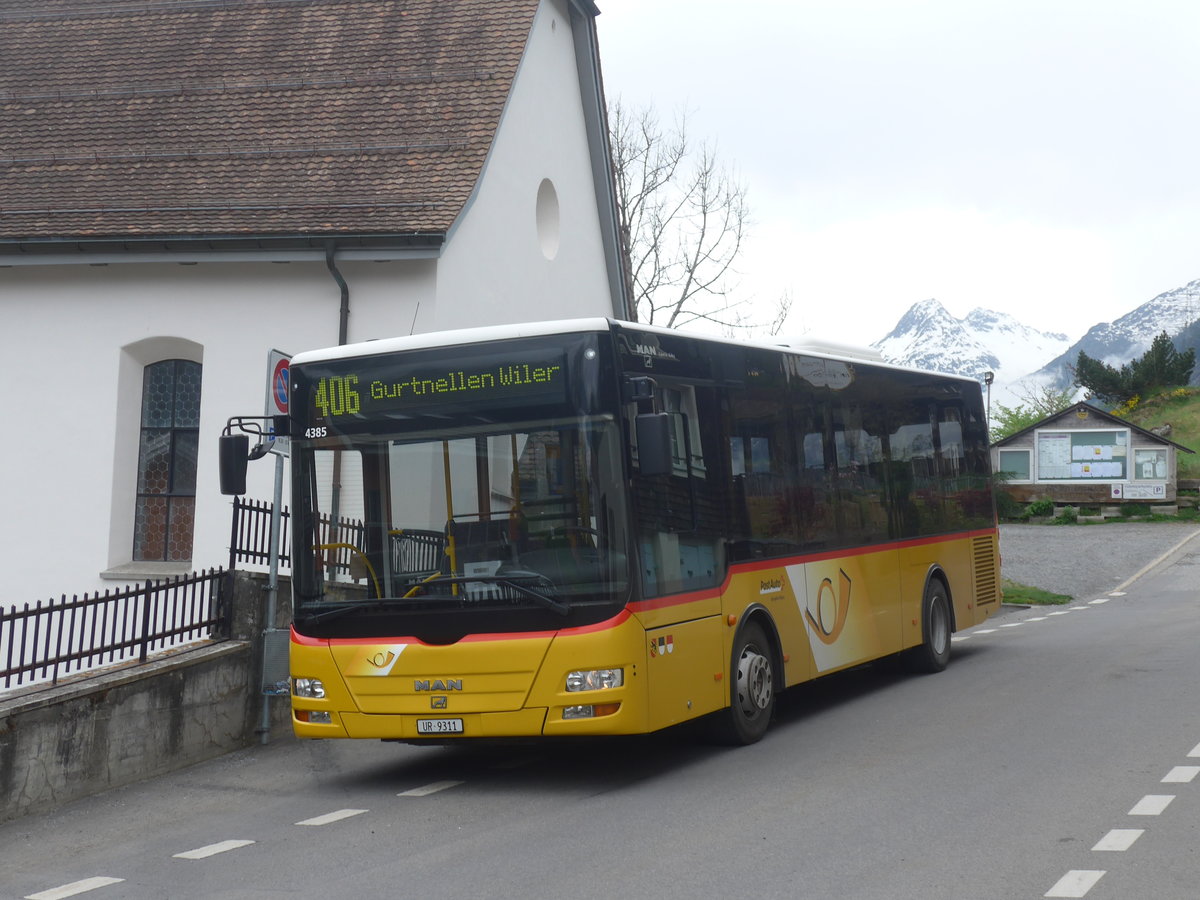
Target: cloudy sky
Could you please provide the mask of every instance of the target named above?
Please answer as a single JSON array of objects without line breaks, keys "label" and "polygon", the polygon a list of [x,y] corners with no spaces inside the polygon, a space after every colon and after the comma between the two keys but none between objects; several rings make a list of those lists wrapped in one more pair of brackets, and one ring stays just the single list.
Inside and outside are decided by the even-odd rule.
[{"label": "cloudy sky", "polygon": [[1156,295],[1200,277],[1200,5],[1192,0],[759,0],[598,0],[600,45],[607,95],[633,106],[654,105],[664,120],[685,109],[693,136],[709,140],[746,183],[755,224],[742,263],[741,293],[768,307],[786,290],[795,298],[786,331],[866,344],[886,334],[913,303],[933,296],[959,318],[977,306],[1007,312],[1029,325],[1078,337],[1090,326],[1122,315]]}]

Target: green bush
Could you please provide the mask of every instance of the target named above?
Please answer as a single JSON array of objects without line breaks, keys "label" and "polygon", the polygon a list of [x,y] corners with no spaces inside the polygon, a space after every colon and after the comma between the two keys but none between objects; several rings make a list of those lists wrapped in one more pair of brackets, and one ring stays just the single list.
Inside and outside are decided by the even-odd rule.
[{"label": "green bush", "polygon": [[1056,524],[1075,524],[1078,520],[1079,512],[1074,506],[1066,506],[1054,520]]},{"label": "green bush", "polygon": [[1151,510],[1149,506],[1145,504],[1129,503],[1123,503],[1120,507],[1120,513],[1123,517],[1146,516],[1151,514]]},{"label": "green bush", "polygon": [[1024,514],[1025,518],[1042,517],[1047,516],[1053,513],[1054,507],[1053,501],[1046,499],[1040,499],[1029,503],[1025,510]]},{"label": "green bush", "polygon": [[1010,520],[1020,518],[1022,511],[1022,507],[1011,495],[1004,491],[996,491],[996,503],[997,513],[1000,519]]}]

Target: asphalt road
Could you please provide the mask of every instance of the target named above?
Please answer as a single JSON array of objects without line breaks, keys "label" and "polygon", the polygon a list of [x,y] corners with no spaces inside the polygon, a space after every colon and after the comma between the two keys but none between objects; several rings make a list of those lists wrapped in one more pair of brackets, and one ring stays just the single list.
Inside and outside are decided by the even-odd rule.
[{"label": "asphalt road", "polygon": [[[1040,898],[1194,900],[1200,880],[1200,702],[1195,697],[1200,678],[1200,537],[1178,546],[1195,528],[1116,526],[1005,529],[1009,565],[1028,565],[1023,581],[1079,594],[1067,607],[1021,609],[956,636],[950,669],[934,676],[901,675],[888,666],[860,667],[788,692],[774,727],[761,743],[741,749],[713,748],[684,731],[634,739],[467,749],[420,748],[368,742],[278,742],[0,826],[0,896],[88,900],[376,896],[438,898],[653,898],[657,900],[746,897],[869,900],[1010,900]],[[1045,583],[1062,563],[1070,582]],[[1091,568],[1069,563],[1080,554],[1097,560]],[[1130,583],[1130,577],[1166,554],[1168,558]],[[1123,572],[1111,559],[1126,553]],[[1026,561],[1017,546],[1036,549]]]},{"label": "asphalt road", "polygon": [[1017,582],[1083,600],[1111,591],[1152,563],[1161,560],[1182,542],[1200,531],[1194,523],[1155,523],[1115,522],[1103,524],[1065,526],[1010,524],[1000,526],[1000,546],[1003,576]]}]

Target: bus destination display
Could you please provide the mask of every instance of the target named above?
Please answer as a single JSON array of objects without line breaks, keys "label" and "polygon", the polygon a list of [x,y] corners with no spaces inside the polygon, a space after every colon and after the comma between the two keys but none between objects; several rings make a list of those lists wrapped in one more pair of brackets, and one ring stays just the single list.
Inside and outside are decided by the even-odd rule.
[{"label": "bus destination display", "polygon": [[311,385],[309,408],[310,420],[335,419],[344,416],[367,416],[451,405],[544,402],[562,401],[566,396],[566,373],[563,354],[559,352],[532,352],[519,355],[478,357],[456,364],[445,360],[408,363],[366,359],[359,365],[340,373],[315,377]]}]

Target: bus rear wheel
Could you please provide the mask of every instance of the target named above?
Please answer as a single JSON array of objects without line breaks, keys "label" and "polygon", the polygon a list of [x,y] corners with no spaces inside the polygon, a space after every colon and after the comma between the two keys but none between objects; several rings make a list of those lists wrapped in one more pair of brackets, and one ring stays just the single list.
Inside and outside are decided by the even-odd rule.
[{"label": "bus rear wheel", "polygon": [[769,727],[774,711],[777,696],[775,667],[770,643],[762,626],[753,622],[747,624],[739,633],[735,641],[731,662],[731,706],[717,717],[717,737],[724,743],[738,745],[751,744],[761,739]]},{"label": "bus rear wheel", "polygon": [[939,578],[931,578],[925,592],[922,604],[922,643],[908,651],[908,661],[914,672],[935,673],[944,670],[949,663],[951,640],[951,621],[949,599],[945,584]]}]

